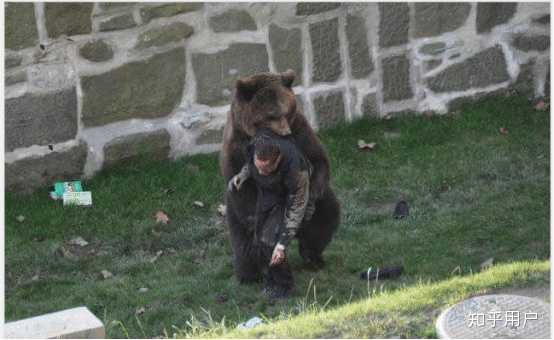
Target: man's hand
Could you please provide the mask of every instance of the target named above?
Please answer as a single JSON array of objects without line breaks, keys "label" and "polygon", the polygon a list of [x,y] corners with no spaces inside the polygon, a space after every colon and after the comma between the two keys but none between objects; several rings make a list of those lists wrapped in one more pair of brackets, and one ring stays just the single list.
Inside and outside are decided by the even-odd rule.
[{"label": "man's hand", "polygon": [[244,182],[244,179],[239,175],[241,174],[237,174],[229,181],[228,186],[228,190],[231,191],[232,191],[234,186],[238,192],[240,189],[240,188]]},{"label": "man's hand", "polygon": [[278,265],[282,263],[283,263],[286,258],[285,248],[282,244],[277,244],[274,249],[270,263],[270,266]]}]

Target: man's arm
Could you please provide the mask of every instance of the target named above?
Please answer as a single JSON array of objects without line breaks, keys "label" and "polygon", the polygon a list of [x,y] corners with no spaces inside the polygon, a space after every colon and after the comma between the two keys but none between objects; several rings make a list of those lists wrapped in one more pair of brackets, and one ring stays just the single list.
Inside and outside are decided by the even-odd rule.
[{"label": "man's arm", "polygon": [[289,190],[285,208],[284,229],[281,233],[279,239],[279,244],[287,247],[291,240],[295,236],[304,217],[309,197],[310,187],[309,172],[306,170],[296,171],[287,182]]}]

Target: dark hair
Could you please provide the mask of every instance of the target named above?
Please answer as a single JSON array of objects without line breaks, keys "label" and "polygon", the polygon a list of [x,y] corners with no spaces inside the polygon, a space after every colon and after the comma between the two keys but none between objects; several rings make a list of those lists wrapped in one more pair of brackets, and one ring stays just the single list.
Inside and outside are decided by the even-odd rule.
[{"label": "dark hair", "polygon": [[281,151],[278,142],[275,137],[265,133],[259,133],[254,137],[253,142],[254,148],[254,152],[257,158],[261,160],[269,160],[273,161],[279,156]]}]

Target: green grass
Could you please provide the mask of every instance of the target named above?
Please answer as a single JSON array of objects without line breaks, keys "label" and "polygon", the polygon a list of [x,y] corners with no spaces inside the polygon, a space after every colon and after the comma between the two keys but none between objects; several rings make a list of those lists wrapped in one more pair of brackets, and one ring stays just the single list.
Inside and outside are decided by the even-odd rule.
[{"label": "green grass", "polygon": [[[492,257],[500,264],[549,258],[549,112],[535,111],[524,98],[511,97],[491,99],[463,108],[462,113],[430,118],[406,117],[383,121],[364,120],[323,132],[321,137],[331,156],[333,186],[342,204],[342,222],[336,237],[324,255],[328,266],[319,272],[305,271],[296,249],[289,254],[297,285],[293,298],[273,305],[263,298],[260,285],[240,286],[233,276],[227,231],[216,210],[222,199],[224,184],[218,170],[217,155],[198,155],[171,162],[140,161],[103,172],[83,185],[93,192],[94,208],[64,207],[48,198],[47,187],[31,196],[6,195],[6,320],[14,320],[85,304],[106,323],[108,337],[152,337],[164,334],[200,335],[209,326],[218,334],[223,317],[228,328],[259,314],[274,321],[301,315],[291,323],[281,322],[259,331],[265,336],[432,336],[432,316],[415,321],[406,317],[411,301],[407,294],[416,294],[415,310],[433,310],[476,290],[527,283],[532,270],[543,273],[550,263],[518,264],[480,276],[464,276],[479,271],[480,262]],[[404,264],[406,272],[400,279],[369,284],[359,279],[359,272],[370,266],[386,266]],[[77,235],[91,243],[73,259],[60,256],[58,248]],[[410,204],[410,217],[402,221],[392,220],[390,204],[404,198]],[[165,211],[172,219],[169,225],[156,225],[154,215],[159,209]],[[378,143],[376,151],[364,152],[357,149],[357,139]],[[324,313],[342,320],[340,326],[322,320]],[[115,278],[103,280],[99,272],[104,269],[113,273]],[[357,319],[375,326],[366,330],[356,327]],[[160,250],[165,251],[155,263],[148,261]],[[135,309],[145,307],[145,314],[135,316]],[[204,209],[193,206],[195,200],[204,202]],[[499,134],[499,127],[508,128],[509,135]],[[391,132],[400,134],[398,138],[385,138]],[[150,288],[145,294],[137,292],[140,287]],[[18,214],[26,217],[22,223],[16,221]],[[322,326],[308,325],[310,320],[316,321]],[[316,313],[311,309],[323,309],[328,312]],[[377,296],[368,304],[368,295]],[[464,277],[440,283],[460,275]]]}]

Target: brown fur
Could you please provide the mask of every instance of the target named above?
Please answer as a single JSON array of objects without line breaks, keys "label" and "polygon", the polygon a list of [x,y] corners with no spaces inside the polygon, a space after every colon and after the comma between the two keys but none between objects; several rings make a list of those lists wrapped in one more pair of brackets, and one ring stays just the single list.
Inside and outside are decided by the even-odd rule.
[{"label": "brown fur", "polygon": [[[223,145],[220,157],[220,168],[227,183],[238,172],[247,161],[245,148],[259,127],[268,127],[278,134],[285,134],[289,128],[296,145],[313,166],[313,172],[310,179],[310,196],[316,198],[315,212],[310,221],[303,222],[297,235],[299,241],[300,253],[307,262],[322,264],[321,254],[330,241],[340,222],[340,207],[333,192],[329,186],[330,164],[325,149],[304,116],[297,110],[296,99],[291,87],[295,77],[294,72],[290,70],[281,74],[263,73],[237,80],[235,94],[224,130]],[[234,258],[235,271],[241,283],[259,279],[260,270],[255,257],[256,252],[252,243],[252,237],[254,213],[253,209],[256,201],[256,191],[252,181],[246,181],[240,191],[227,192],[226,197],[228,215],[227,222],[229,227]],[[279,280],[274,284],[279,285]],[[287,284],[284,279],[283,285]]]}]

